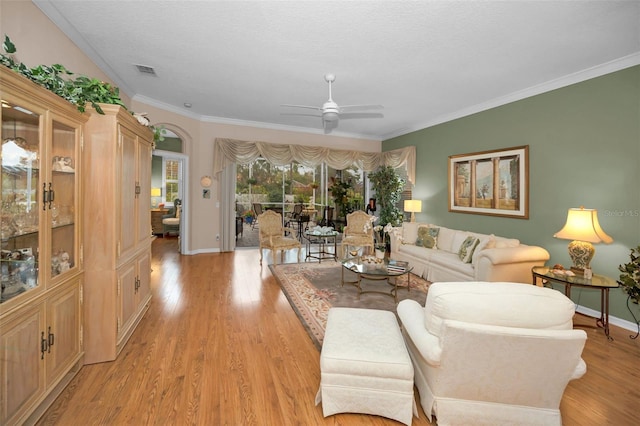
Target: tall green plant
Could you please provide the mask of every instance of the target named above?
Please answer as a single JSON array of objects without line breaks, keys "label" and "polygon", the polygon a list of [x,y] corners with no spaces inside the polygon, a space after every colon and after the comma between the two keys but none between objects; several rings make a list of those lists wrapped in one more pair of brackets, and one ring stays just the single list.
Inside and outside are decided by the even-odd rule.
[{"label": "tall green plant", "polygon": [[403,222],[403,216],[398,206],[405,183],[405,180],[398,175],[393,167],[389,166],[379,167],[378,170],[368,175],[368,177],[372,185],[372,189],[376,192],[377,204],[380,210],[379,218],[379,225],[383,226],[389,224],[393,226],[397,226]]},{"label": "tall green plant", "polygon": [[636,249],[632,248],[630,252],[630,262],[623,265],[619,265],[619,270],[621,273],[620,278],[617,282],[628,295],[631,300],[637,305],[640,301],[640,245]]}]

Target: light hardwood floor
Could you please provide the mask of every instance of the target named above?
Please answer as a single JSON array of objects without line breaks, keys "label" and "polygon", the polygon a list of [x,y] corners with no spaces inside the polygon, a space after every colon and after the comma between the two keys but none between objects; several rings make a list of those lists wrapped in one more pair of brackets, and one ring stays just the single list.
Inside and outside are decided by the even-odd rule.
[{"label": "light hardwood floor", "polygon": [[[115,362],[85,366],[40,420],[41,425],[375,425],[393,425],[397,422],[374,416],[343,414],[323,418],[321,406],[314,406],[314,400],[320,378],[318,352],[266,266],[259,267],[258,250],[241,250],[231,253],[180,256],[176,251],[176,238],[156,239],[153,245],[152,302],[149,311]],[[594,320],[578,315],[575,322],[587,326],[588,340],[583,355],[589,369],[584,377],[569,384],[561,404],[564,425],[638,425],[640,402],[640,339],[630,340],[628,331],[612,326],[613,341],[607,341],[602,330],[593,328]],[[413,425],[429,425],[424,413],[419,406],[420,419],[414,418]]]}]

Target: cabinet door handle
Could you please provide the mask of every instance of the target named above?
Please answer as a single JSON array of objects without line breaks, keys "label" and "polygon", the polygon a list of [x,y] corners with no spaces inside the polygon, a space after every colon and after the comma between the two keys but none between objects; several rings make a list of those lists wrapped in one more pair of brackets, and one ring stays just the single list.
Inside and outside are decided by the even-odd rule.
[{"label": "cabinet door handle", "polygon": [[49,197],[48,201],[49,205],[49,209],[51,209],[51,205],[54,200],[55,194],[52,188],[52,183],[49,183]]},{"label": "cabinet door handle", "polygon": [[44,359],[44,355],[48,348],[48,342],[46,338],[45,340],[45,335],[44,330],[41,334],[41,359]]},{"label": "cabinet door handle", "polygon": [[46,352],[50,353],[51,346],[53,346],[55,338],[53,333],[51,333],[51,327],[48,327],[48,351]]},{"label": "cabinet door handle", "polygon": [[42,197],[43,201],[43,211],[46,210],[46,205],[48,201],[49,194],[47,190],[46,189],[46,183],[43,183],[43,193]]}]

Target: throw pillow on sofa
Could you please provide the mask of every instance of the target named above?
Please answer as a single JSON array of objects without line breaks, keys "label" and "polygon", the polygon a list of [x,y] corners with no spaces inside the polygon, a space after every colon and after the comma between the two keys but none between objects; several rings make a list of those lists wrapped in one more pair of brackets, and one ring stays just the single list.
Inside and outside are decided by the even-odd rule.
[{"label": "throw pillow on sofa", "polygon": [[425,225],[415,222],[406,222],[402,224],[402,244],[415,244],[417,240],[418,234],[418,230],[419,226],[423,226]]},{"label": "throw pillow on sofa", "polygon": [[473,253],[475,249],[479,243],[479,239],[472,236],[468,236],[462,243],[458,252],[458,255],[461,261],[465,263],[471,263]]},{"label": "throw pillow on sofa", "polygon": [[437,238],[439,231],[439,227],[423,226],[418,227],[418,234],[415,245],[428,248],[435,248],[437,243]]}]

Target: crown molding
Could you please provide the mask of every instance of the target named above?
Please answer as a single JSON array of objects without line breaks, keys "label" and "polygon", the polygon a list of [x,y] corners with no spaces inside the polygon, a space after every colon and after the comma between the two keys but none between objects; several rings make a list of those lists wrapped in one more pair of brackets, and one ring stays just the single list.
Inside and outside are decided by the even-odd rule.
[{"label": "crown molding", "polygon": [[457,119],[504,105],[578,83],[634,66],[640,65],[640,51],[630,55],[568,75],[497,98],[459,110],[450,114],[446,114],[424,122],[418,123],[410,127],[406,127],[382,136],[383,141]]},{"label": "crown molding", "polygon": [[[325,135],[323,129],[313,129],[307,128],[244,120],[213,116],[199,115],[175,106],[141,95],[136,95],[131,99],[175,114],[176,114],[202,122],[220,124],[248,127],[270,130],[285,131],[310,134]],[[330,135],[331,136],[359,139],[381,142],[380,138],[369,135],[332,131]]]}]

